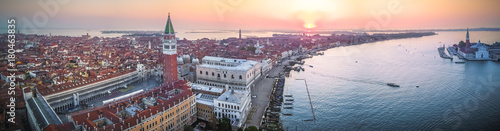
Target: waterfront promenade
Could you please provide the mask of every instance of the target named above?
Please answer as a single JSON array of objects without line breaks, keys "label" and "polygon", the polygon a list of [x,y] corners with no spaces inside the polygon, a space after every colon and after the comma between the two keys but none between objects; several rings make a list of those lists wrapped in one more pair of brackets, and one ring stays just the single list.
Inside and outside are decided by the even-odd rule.
[{"label": "waterfront promenade", "polygon": [[[259,127],[266,108],[268,106],[270,99],[269,99],[273,88],[275,79],[274,77],[279,75],[283,70],[284,65],[288,65],[288,61],[293,61],[298,56],[291,56],[291,58],[290,59],[286,59],[282,61],[282,64],[279,64],[267,73],[262,76],[256,83],[255,87],[252,90],[252,95],[256,95],[256,98],[252,98],[251,103],[252,101],[252,106],[256,107],[257,109],[253,114],[250,119],[246,126],[247,127],[252,126]],[[270,78],[266,78],[265,75],[269,75]]]}]

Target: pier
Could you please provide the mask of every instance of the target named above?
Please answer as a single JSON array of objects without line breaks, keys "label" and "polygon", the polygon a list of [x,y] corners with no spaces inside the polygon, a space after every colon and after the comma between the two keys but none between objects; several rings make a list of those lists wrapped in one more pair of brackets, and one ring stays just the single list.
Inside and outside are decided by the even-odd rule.
[{"label": "pier", "polygon": [[304,80],[306,86],[306,90],[309,98],[311,109],[312,114],[313,116],[313,120],[317,120],[315,119],[315,115],[313,107],[312,102],[308,88],[307,82],[306,79],[295,79],[298,80]]},{"label": "pier", "polygon": [[450,56],[446,54],[444,50],[445,50],[445,47],[439,47],[438,50],[439,54],[441,58],[450,59],[452,59],[452,57],[450,57]]},{"label": "pier", "polygon": [[453,57],[455,55],[456,51],[457,50],[453,47],[450,47],[446,48],[446,49],[450,55],[450,57]]}]

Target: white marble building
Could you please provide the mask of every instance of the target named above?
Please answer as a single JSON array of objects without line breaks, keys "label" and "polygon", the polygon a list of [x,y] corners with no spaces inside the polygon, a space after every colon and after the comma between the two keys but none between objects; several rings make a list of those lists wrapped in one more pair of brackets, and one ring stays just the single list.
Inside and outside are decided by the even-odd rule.
[{"label": "white marble building", "polygon": [[202,60],[202,64],[196,65],[196,83],[199,84],[223,89],[227,84],[229,87],[229,89],[241,90],[250,91],[252,86],[254,85],[255,80],[259,78],[261,74],[261,66],[259,62],[249,60],[241,59],[235,59],[216,57],[209,56],[205,56]]},{"label": "white marble building", "polygon": [[489,54],[488,47],[484,45],[479,41],[478,42],[478,43],[470,47],[473,48],[477,48],[477,51],[475,53],[475,58],[478,59],[490,59]]},{"label": "white marble building", "polygon": [[217,119],[228,118],[232,121],[230,122],[232,126],[241,127],[243,126],[247,118],[247,116],[251,106],[251,102],[250,93],[247,91],[236,91],[231,89],[230,91],[226,91],[220,96],[216,99],[214,99],[214,110],[215,116]]}]

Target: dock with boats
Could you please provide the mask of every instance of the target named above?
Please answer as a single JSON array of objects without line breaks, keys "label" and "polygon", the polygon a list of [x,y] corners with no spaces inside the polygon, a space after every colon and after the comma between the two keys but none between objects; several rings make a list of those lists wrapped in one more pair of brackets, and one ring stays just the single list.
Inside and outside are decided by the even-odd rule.
[{"label": "dock with boats", "polygon": [[274,85],[271,94],[269,103],[267,107],[266,108],[262,121],[260,129],[273,130],[279,130],[284,128],[282,128],[282,124],[280,121],[281,114],[284,116],[290,116],[294,115],[292,113],[282,112],[282,107],[284,107],[283,102],[284,102],[284,98],[283,96],[285,79],[283,78],[276,78],[274,82]]}]

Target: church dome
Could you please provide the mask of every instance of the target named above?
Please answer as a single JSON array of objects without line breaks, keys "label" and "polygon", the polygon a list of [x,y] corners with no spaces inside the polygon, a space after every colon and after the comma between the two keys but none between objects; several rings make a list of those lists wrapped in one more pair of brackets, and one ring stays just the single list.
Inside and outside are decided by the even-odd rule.
[{"label": "church dome", "polygon": [[199,60],[196,58],[195,57],[192,61],[192,64],[199,64]]},{"label": "church dome", "polygon": [[180,65],[184,64],[183,59],[181,57],[177,57],[177,64]]},{"label": "church dome", "polygon": [[191,60],[189,59],[191,59],[189,55],[183,55],[182,58],[184,63],[190,63]]}]

